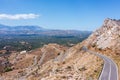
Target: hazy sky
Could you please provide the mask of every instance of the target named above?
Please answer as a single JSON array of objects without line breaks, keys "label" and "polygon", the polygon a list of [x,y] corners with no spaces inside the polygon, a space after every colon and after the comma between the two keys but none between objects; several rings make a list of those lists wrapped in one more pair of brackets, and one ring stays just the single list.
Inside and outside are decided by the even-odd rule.
[{"label": "hazy sky", "polygon": [[0,0],[0,24],[11,25],[38,25],[45,28],[52,29],[67,29],[84,30],[94,30],[102,25],[104,19],[109,17],[110,18],[120,19],[120,0]]}]

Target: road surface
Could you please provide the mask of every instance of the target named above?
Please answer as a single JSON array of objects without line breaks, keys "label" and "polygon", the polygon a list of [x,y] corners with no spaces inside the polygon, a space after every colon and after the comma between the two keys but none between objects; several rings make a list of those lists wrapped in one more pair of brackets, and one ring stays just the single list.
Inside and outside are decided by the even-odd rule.
[{"label": "road surface", "polygon": [[84,46],[82,49],[86,51],[99,57],[103,59],[104,60],[104,64],[103,69],[99,78],[99,80],[118,80],[118,68],[115,62],[111,59],[106,56],[99,53],[97,53],[87,49],[88,48]]}]

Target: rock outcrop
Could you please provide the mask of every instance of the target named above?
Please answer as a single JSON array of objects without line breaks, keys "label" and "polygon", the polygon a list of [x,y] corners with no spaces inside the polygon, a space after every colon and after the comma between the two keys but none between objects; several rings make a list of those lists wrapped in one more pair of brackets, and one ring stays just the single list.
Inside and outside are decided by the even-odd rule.
[{"label": "rock outcrop", "polygon": [[111,19],[107,18],[107,20],[106,18],[102,26],[103,27],[101,27],[97,30],[94,32],[93,33],[85,42],[87,45],[101,49],[105,50],[106,49],[111,49],[113,52],[114,50],[117,55],[119,53],[120,55],[120,47],[119,49],[120,45],[120,20]]}]

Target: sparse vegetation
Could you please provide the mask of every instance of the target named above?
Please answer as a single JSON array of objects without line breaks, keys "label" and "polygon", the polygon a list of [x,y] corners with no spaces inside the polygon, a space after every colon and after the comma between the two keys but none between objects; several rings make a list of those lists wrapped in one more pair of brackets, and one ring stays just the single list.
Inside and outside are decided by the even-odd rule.
[{"label": "sparse vegetation", "polygon": [[62,64],[65,64],[65,62],[64,60]]},{"label": "sparse vegetation", "polygon": [[102,48],[98,48],[100,52],[102,49]]},{"label": "sparse vegetation", "polygon": [[96,46],[95,42],[92,46],[92,47],[96,47]]},{"label": "sparse vegetation", "polygon": [[10,67],[7,67],[3,70],[6,72],[7,72],[14,70]]},{"label": "sparse vegetation", "polygon": [[67,76],[62,76],[63,79],[67,78],[65,77]]},{"label": "sparse vegetation", "polygon": [[60,55],[60,53],[56,54],[59,55]]},{"label": "sparse vegetation", "polygon": [[67,66],[66,70],[67,68],[67,70],[71,70],[71,66]]}]

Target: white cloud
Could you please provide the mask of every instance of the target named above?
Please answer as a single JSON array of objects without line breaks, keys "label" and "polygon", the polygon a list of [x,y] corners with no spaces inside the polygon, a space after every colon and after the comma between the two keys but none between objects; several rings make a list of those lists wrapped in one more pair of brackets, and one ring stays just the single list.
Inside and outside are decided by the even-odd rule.
[{"label": "white cloud", "polygon": [[31,14],[17,14],[13,15],[9,14],[0,14],[0,19],[7,19],[14,20],[27,19],[33,19],[39,17],[39,15],[30,13]]}]

